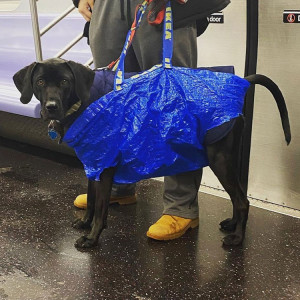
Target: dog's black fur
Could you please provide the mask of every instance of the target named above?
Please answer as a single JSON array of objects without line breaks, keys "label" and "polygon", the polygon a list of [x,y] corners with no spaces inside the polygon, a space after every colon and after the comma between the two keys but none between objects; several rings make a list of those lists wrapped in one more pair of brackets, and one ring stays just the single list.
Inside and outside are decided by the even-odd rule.
[{"label": "dog's black fur", "polygon": [[[21,102],[25,104],[30,102],[33,95],[41,102],[41,115],[44,120],[58,120],[61,132],[69,127],[79,114],[89,105],[88,100],[95,73],[88,68],[72,61],[65,61],[61,59],[50,59],[40,63],[33,63],[16,73],[13,78],[16,86],[21,93]],[[244,239],[249,207],[249,202],[239,180],[238,170],[240,147],[240,143],[244,127],[244,117],[238,117],[232,130],[223,138],[217,142],[206,147],[210,167],[213,171],[229,195],[233,205],[233,217],[220,222],[221,230],[230,232],[223,240],[223,245],[240,245]],[[76,228],[87,228],[92,226],[90,233],[78,239],[75,245],[80,248],[88,248],[96,245],[102,231],[106,226],[109,203],[115,168],[108,168],[100,175],[100,181],[88,181],[87,211],[83,219],[76,220],[73,225]],[[252,75],[245,78],[252,84],[261,84],[270,90],[277,103],[287,144],[291,139],[288,114],[283,96],[276,84],[264,75]],[[80,100],[81,108],[65,117],[71,107]]]}]

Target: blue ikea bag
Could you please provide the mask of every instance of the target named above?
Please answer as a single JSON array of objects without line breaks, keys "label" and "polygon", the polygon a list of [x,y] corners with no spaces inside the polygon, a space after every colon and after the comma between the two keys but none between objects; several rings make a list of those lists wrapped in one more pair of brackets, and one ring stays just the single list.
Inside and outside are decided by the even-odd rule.
[{"label": "blue ikea bag", "polygon": [[[110,167],[116,167],[116,172],[114,178],[114,183],[132,183],[148,178],[171,175],[194,170],[207,166],[208,161],[203,141],[208,130],[215,128],[239,116],[242,112],[245,93],[250,85],[248,81],[233,74],[200,69],[194,69],[172,66],[173,35],[171,6],[168,2],[164,23],[162,64],[124,80],[124,61],[130,41],[131,31],[129,31],[119,62],[114,81],[114,90],[90,104],[74,122],[66,133],[63,140],[72,147],[83,164],[87,177],[92,180],[98,180],[103,170]],[[145,1],[140,7],[136,16],[138,26],[147,6]]]}]

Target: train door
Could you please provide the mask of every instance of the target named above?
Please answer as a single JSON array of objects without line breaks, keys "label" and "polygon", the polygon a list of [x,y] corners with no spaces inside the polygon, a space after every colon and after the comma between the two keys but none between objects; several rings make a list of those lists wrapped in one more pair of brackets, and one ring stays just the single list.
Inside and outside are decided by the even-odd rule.
[{"label": "train door", "polygon": [[[250,135],[248,141],[244,141],[242,174],[244,186],[248,189],[248,197],[279,205],[296,209],[300,209],[300,139],[299,135],[300,129],[300,122],[297,120],[300,112],[298,84],[299,80],[300,58],[300,38],[299,34],[300,20],[300,11],[297,11],[297,0],[287,2],[283,0],[270,1],[253,1],[235,0],[221,14],[223,18],[222,23],[212,17],[212,23],[205,34],[198,39],[199,53],[199,66],[226,65],[234,65],[238,76],[242,76],[246,73],[250,74],[255,72],[267,75],[277,83],[284,94],[289,112],[292,134],[292,142],[290,146],[286,146],[281,126],[278,110],[271,94],[265,88],[258,86],[255,89],[252,133],[250,159],[250,165],[248,169],[247,147],[250,147]],[[202,191],[228,197],[211,171],[207,168],[204,173]],[[249,58],[249,46],[252,53],[252,66],[247,65]],[[252,122],[252,112],[250,107],[250,117],[248,111],[248,119]],[[249,22],[255,24],[249,31]],[[254,35],[256,30],[258,35]]]},{"label": "train door", "polygon": [[299,1],[295,0],[286,1],[282,0],[259,1],[258,52],[257,73],[265,74],[273,79],[281,89],[286,100],[291,125],[292,143],[287,147],[284,140],[278,111],[270,94],[262,87],[256,87],[254,105],[251,153],[250,160],[249,185],[248,192],[252,197],[300,210],[300,123],[299,119],[300,111],[300,94],[299,90],[300,74],[300,12]]}]

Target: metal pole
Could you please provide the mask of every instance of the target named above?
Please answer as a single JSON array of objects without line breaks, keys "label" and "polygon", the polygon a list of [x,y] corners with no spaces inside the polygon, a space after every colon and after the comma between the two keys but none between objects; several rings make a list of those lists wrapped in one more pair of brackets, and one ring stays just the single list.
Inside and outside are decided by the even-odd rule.
[{"label": "metal pole", "polygon": [[40,36],[43,36],[45,33],[59,22],[66,16],[72,12],[75,8],[74,4],[73,6],[72,4],[70,7],[65,10],[62,14],[47,25],[40,31]]},{"label": "metal pole", "polygon": [[63,49],[54,56],[54,57],[59,58],[63,55],[69,50],[77,43],[83,38],[83,34],[84,33],[80,34],[75,38]]},{"label": "metal pole", "polygon": [[39,62],[43,60],[42,55],[41,42],[40,38],[40,34],[38,18],[37,9],[36,0],[29,0],[30,4],[31,17],[32,21],[32,25],[34,41],[36,57],[36,60]]},{"label": "metal pole", "polygon": [[93,62],[93,58],[90,58],[84,65],[88,67],[91,66]]}]

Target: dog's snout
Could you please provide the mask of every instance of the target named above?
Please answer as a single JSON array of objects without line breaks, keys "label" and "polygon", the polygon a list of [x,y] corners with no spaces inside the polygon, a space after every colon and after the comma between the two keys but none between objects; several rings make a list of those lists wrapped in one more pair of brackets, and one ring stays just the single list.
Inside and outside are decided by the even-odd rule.
[{"label": "dog's snout", "polygon": [[58,106],[56,102],[54,101],[48,101],[45,106],[45,108],[49,111],[54,111],[58,110]]}]

